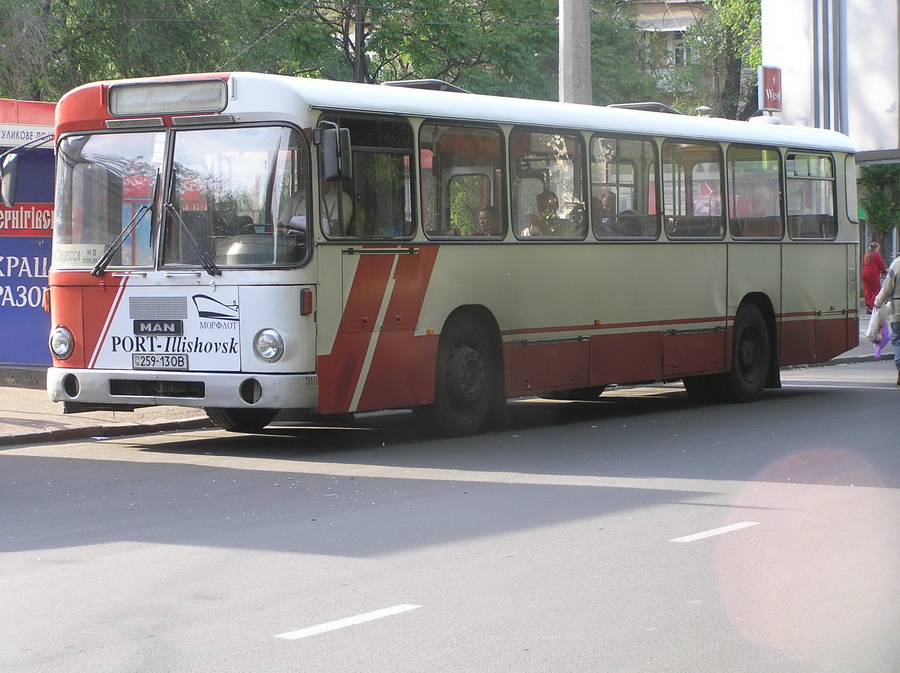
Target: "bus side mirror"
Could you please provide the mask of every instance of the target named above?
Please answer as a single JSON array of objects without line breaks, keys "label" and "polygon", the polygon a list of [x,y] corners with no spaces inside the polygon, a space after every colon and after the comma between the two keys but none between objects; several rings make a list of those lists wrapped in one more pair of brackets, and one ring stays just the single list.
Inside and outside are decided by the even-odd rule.
[{"label": "bus side mirror", "polygon": [[323,165],[323,176],[325,180],[330,181],[348,180],[352,178],[352,160],[350,136],[350,129],[335,127],[322,129],[321,134]]},{"label": "bus side mirror", "polygon": [[18,154],[8,154],[2,161],[0,165],[0,181],[2,181],[2,188],[0,188],[0,192],[2,192],[2,201],[7,207],[11,207],[15,205],[17,194],[18,168],[17,164],[18,158]]}]

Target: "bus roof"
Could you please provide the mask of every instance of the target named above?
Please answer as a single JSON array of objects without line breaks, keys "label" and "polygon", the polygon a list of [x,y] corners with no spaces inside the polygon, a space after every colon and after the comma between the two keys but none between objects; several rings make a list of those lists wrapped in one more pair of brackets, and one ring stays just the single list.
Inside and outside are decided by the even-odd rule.
[{"label": "bus roof", "polygon": [[661,136],[782,146],[792,148],[855,152],[848,136],[833,131],[790,125],[739,121],[638,110],[405,87],[363,84],[248,72],[233,72],[146,78],[97,83],[74,90],[67,95],[93,87],[135,83],[144,83],[216,78],[229,80],[231,89],[226,113],[249,115],[264,113],[278,119],[290,119],[300,110],[341,111],[525,125],[627,134]]},{"label": "bus roof", "polygon": [[295,90],[313,109],[360,111],[387,114],[472,120],[499,123],[522,124],[652,135],[681,136],[689,138],[772,144],[787,146],[855,152],[849,137],[836,132],[814,128],[661,113],[648,111],[537,100],[392,86],[384,86],[250,73],[233,73],[236,80],[251,77],[269,78]]}]

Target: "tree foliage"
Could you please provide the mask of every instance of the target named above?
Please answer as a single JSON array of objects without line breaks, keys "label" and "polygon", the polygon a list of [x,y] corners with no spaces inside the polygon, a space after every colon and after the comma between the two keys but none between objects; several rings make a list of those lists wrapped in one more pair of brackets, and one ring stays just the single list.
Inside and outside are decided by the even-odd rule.
[{"label": "tree foliage", "polygon": [[[480,93],[555,99],[558,95],[558,44],[557,3],[538,0],[374,0],[363,6],[365,23],[362,81],[373,82],[418,78],[444,80],[466,89]],[[614,0],[596,0],[592,12],[592,56],[594,76],[595,102],[604,103],[655,97],[658,93],[652,69],[654,55],[631,20]],[[355,3],[348,0],[316,0],[305,5],[295,0],[302,7],[292,22],[294,37],[293,61],[285,61],[283,71],[333,79],[351,79],[357,57],[355,49]],[[295,4],[287,0],[271,0],[283,7]]]},{"label": "tree foliage", "polygon": [[[49,0],[0,0],[0,97],[53,101],[72,87],[92,80],[189,72],[248,70],[344,80],[354,79],[357,3],[353,0]],[[558,95],[558,3],[551,0],[366,0],[361,3],[363,23],[362,81],[374,83],[388,80],[437,78],[479,93],[555,99]],[[591,20],[594,99],[599,104],[658,98],[653,54],[618,0],[594,0]]]},{"label": "tree foliage", "polygon": [[639,29],[631,14],[632,7],[626,3],[613,2],[595,3],[592,8],[591,47],[592,53],[592,84],[593,100],[595,104],[604,105],[614,103],[661,100],[663,93],[660,87],[659,66],[665,59],[664,49],[656,43],[649,40],[647,34]]},{"label": "tree foliage", "polygon": [[709,11],[685,33],[685,42],[689,56],[687,64],[677,69],[669,82],[675,93],[675,107],[692,114],[698,106],[711,107],[711,115],[734,119],[747,119],[758,110],[756,79],[756,67],[761,64],[761,13],[760,0],[709,0]]},{"label": "tree foliage", "polygon": [[[287,41],[266,33],[281,19],[257,0],[235,3],[228,0],[0,0],[0,96],[38,100],[54,100],[67,90],[88,81],[126,77],[197,71],[212,71],[243,64],[259,69],[268,69],[276,65],[284,49],[289,49]],[[260,13],[260,9],[269,10],[268,16]]]},{"label": "tree foliage", "polygon": [[900,217],[900,164],[875,164],[861,167],[859,183],[865,188],[865,194],[859,198],[868,218],[868,223],[872,230],[881,233],[888,233],[895,227]]}]

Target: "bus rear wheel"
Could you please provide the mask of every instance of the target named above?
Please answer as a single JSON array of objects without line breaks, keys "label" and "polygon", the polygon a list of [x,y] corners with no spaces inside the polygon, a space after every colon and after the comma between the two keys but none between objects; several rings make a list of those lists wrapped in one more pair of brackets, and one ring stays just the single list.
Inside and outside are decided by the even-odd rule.
[{"label": "bus rear wheel", "polygon": [[441,336],[438,348],[434,404],[427,409],[427,413],[442,432],[450,436],[460,437],[475,434],[485,425],[492,411],[498,404],[501,391],[501,380],[499,363],[487,330],[475,316],[467,314],[451,321]]},{"label": "bus rear wheel", "polygon": [[277,409],[241,409],[219,408],[204,408],[206,414],[218,427],[227,431],[249,433],[259,431],[269,424],[276,417]]},{"label": "bus rear wheel", "polygon": [[706,375],[687,377],[683,380],[686,390],[693,400],[701,403],[722,402],[748,402],[758,398],[765,388],[771,355],[771,345],[767,325],[762,313],[758,307],[752,304],[746,304],[738,310],[733,329],[731,370],[724,374]]},{"label": "bus rear wheel", "polygon": [[733,328],[731,369],[725,376],[724,395],[731,402],[747,402],[759,398],[765,387],[769,366],[771,346],[766,321],[760,309],[755,304],[747,304],[740,307],[735,320]]}]

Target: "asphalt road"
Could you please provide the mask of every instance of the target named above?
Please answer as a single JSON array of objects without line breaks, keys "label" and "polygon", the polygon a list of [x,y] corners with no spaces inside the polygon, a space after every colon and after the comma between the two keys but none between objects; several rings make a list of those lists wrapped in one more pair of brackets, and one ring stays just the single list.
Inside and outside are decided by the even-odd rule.
[{"label": "asphalt road", "polygon": [[279,427],[248,437],[214,430],[0,450],[0,671],[206,672],[359,671],[493,671],[878,672],[900,671],[900,395],[890,362],[793,370],[784,374],[785,387],[750,405],[695,407],[677,384],[606,392],[598,403],[515,402],[510,429],[459,441],[422,436],[407,413],[365,415],[356,428]]}]

